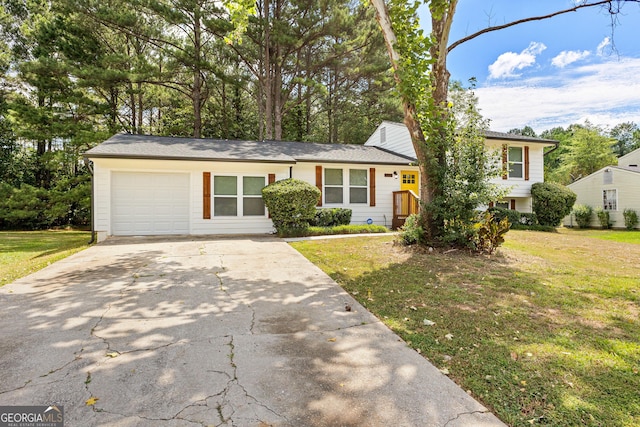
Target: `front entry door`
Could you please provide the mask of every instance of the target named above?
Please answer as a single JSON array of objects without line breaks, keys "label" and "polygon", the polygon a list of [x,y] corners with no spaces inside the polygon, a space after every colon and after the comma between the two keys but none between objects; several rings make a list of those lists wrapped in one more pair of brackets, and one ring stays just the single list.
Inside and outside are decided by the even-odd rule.
[{"label": "front entry door", "polygon": [[413,191],[416,196],[419,196],[419,181],[418,177],[419,171],[412,171],[402,170],[401,173],[401,190],[409,190]]}]

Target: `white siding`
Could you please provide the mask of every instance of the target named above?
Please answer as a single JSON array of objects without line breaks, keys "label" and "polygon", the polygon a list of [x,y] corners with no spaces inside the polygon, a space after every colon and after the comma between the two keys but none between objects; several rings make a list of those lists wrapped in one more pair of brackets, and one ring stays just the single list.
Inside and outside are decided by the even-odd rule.
[{"label": "white siding", "polygon": [[[383,121],[369,138],[364,145],[378,147],[412,158],[416,158],[415,152],[412,145],[409,132],[404,124],[392,122]],[[381,138],[381,129],[385,128],[384,139]]]},{"label": "white siding", "polygon": [[[369,218],[375,224],[391,227],[393,215],[393,191],[401,190],[399,179],[393,177],[394,170],[399,173],[400,169],[405,170],[418,170],[418,167],[400,166],[337,164],[303,163],[298,163],[293,170],[293,178],[304,180],[315,185],[316,166],[320,166],[333,169],[343,169],[343,176],[345,181],[343,187],[343,204],[325,204],[323,195],[323,208],[331,208],[336,207],[352,209],[352,224],[366,224]],[[376,192],[376,203],[373,207],[368,204],[350,204],[349,200],[348,169],[367,169],[368,186],[370,186],[368,172],[370,168],[375,168]],[[392,176],[385,178],[385,174]]]},{"label": "white siding", "polygon": [[[291,173],[292,177],[306,181],[315,186],[315,167],[318,165],[324,167],[348,169],[367,169],[367,183],[370,185],[369,168],[375,168],[376,184],[376,206],[348,203],[348,180],[344,188],[345,202],[340,205],[324,204],[323,207],[342,207],[352,209],[352,224],[365,224],[369,218],[376,224],[391,226],[392,214],[392,192],[400,189],[400,181],[393,177],[393,172],[403,170],[418,170],[418,167],[363,164],[359,165],[349,164],[300,163],[294,164],[190,161],[166,160],[98,159],[92,159],[94,163],[95,197],[95,227],[100,239],[114,234],[112,210],[112,174],[119,172],[188,174],[190,183],[188,199],[190,213],[188,234],[258,234],[273,232],[273,225],[267,214],[263,217],[250,216],[220,217],[213,216],[213,200],[211,219],[203,219],[203,172],[210,172],[213,180],[214,175],[241,176],[264,176],[267,184],[269,174],[276,174],[276,180],[289,178]],[[369,203],[369,188],[366,196]]]},{"label": "white siding", "polygon": [[[609,167],[600,170],[580,180],[568,185],[569,188],[576,193],[577,197],[576,204],[581,204],[591,206],[594,210],[603,206],[603,190],[617,189],[617,210],[610,212],[610,219],[616,229],[625,227],[623,213],[624,209],[633,209],[640,215],[640,177],[640,173],[620,169],[613,167]],[[609,169],[613,175],[611,184],[604,184],[604,170]],[[569,226],[577,226],[572,215],[568,215],[563,221],[564,225]],[[594,212],[592,219],[591,226],[596,227],[601,227]]]},{"label": "white siding", "polygon": [[[540,182],[544,182],[544,148],[542,144],[528,144],[523,142],[519,142],[504,140],[486,140],[486,147],[492,150],[495,154],[497,163],[501,165],[502,147],[503,143],[514,147],[529,147],[529,180],[522,178],[509,178],[505,180],[500,177],[494,179],[491,181],[501,186],[510,188],[509,192],[505,199],[512,198],[531,198],[531,186],[535,183]],[[529,209],[521,212],[531,212],[530,206]]]},{"label": "white siding", "polygon": [[640,149],[637,149],[623,156],[618,159],[618,165],[627,167],[633,165],[640,167]]}]

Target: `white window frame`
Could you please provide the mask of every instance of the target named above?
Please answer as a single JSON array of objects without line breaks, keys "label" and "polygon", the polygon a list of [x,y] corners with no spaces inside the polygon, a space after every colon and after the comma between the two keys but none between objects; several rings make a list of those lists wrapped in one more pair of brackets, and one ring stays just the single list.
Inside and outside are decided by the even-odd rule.
[{"label": "white window frame", "polygon": [[[364,205],[368,204],[369,200],[369,171],[367,168],[363,169],[350,168],[348,169],[349,183],[349,205]],[[364,186],[360,185],[351,185],[351,179],[352,171],[357,171],[355,170],[364,172],[365,182],[366,182]],[[351,202],[351,189],[365,189],[365,200],[362,202]]]},{"label": "white window frame", "polygon": [[[243,206],[244,198],[262,198],[262,196],[254,195],[244,195],[244,178],[263,178],[266,186],[268,176],[256,174],[239,175],[235,174],[212,174],[212,183],[211,196],[212,210],[211,208],[212,219],[217,218],[238,218],[242,217],[253,218],[267,217],[266,206],[262,215],[244,215],[244,210]],[[216,195],[215,180],[216,177],[236,177],[236,195]],[[216,198],[233,198],[234,196],[236,200],[236,215],[216,215],[215,211],[216,203]]]},{"label": "white window frame", "polygon": [[[618,193],[617,189],[603,189],[603,210],[608,211],[618,211]],[[613,194],[613,201],[608,197],[608,193]]]},{"label": "white window frame", "polygon": [[[344,192],[345,184],[345,172],[344,168],[340,168],[336,167],[330,168],[325,167],[323,170],[323,193],[324,203],[328,205],[334,205],[339,206],[345,205],[345,196]],[[338,170],[342,172],[341,179],[341,184],[327,184],[327,171],[332,171],[334,170]],[[341,196],[342,202],[337,202],[327,201],[326,195],[329,188],[341,189],[342,198]]]},{"label": "white window frame", "polygon": [[[507,146],[507,155],[508,177],[510,179],[524,179],[524,175],[525,173],[524,169],[525,167],[524,162],[524,147],[516,146]],[[512,149],[519,149],[521,154],[521,161],[515,161],[511,160],[510,151]],[[517,164],[521,166],[521,176],[513,176],[512,165]]]}]

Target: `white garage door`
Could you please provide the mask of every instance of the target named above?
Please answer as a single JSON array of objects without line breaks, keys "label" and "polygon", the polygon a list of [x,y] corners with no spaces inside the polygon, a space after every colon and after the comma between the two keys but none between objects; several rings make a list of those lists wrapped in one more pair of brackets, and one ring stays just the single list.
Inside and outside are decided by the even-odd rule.
[{"label": "white garage door", "polygon": [[149,235],[172,234],[189,234],[189,175],[177,173],[148,173],[126,172],[113,172],[111,180],[111,207],[112,235]]}]

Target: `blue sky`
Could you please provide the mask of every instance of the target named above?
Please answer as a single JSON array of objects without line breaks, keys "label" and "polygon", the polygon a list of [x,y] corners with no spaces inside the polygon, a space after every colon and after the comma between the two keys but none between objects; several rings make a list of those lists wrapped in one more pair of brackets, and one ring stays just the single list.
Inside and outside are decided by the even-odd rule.
[{"label": "blue sky", "polygon": [[[632,121],[640,125],[640,4],[629,3],[624,5],[612,35],[611,18],[606,11],[598,7],[588,8],[542,21],[526,23],[480,36],[455,48],[448,57],[448,67],[453,79],[466,83],[472,76],[477,79],[476,93],[483,116],[491,120],[491,130],[504,131],[529,125],[538,133],[554,127],[589,121],[605,128],[610,128],[621,122]],[[490,25],[497,25],[532,16],[537,16],[574,6],[575,0],[460,0],[453,23],[450,43]]]}]

